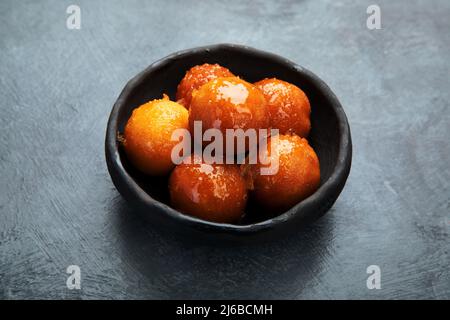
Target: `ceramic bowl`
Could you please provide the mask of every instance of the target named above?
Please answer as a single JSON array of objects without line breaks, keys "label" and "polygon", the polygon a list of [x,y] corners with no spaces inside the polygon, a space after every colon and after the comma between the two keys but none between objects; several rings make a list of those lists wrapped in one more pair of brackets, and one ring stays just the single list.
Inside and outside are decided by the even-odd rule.
[{"label": "ceramic bowl", "polygon": [[[128,82],[114,105],[108,121],[105,145],[107,166],[114,185],[126,200],[155,225],[188,235],[204,235],[215,238],[267,238],[297,230],[303,225],[320,217],[328,211],[341,193],[350,171],[352,154],[352,147],[350,129],[345,113],[339,101],[324,81],[310,71],[280,56],[258,50],[245,46],[226,44],[190,49],[172,54],[152,64]],[[166,92],[174,101],[177,86],[187,70],[193,66],[204,63],[217,63],[249,82],[255,82],[267,77],[275,77],[292,83],[300,87],[309,97],[312,110],[311,117],[312,129],[308,140],[319,157],[321,169],[321,181],[319,189],[312,195],[281,214],[270,216],[261,209],[257,209],[239,224],[225,224],[206,221],[181,213],[170,206],[168,190],[168,177],[150,177],[138,172],[129,162],[117,139],[117,135],[123,132],[126,123],[133,109],[150,100],[159,98]]]}]

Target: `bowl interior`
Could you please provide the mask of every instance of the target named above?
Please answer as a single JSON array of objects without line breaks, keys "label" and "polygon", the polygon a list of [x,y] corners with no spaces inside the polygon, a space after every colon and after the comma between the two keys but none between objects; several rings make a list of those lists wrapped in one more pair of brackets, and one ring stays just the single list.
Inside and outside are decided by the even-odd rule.
[{"label": "bowl interior", "polygon": [[[168,94],[174,101],[177,87],[187,70],[196,65],[206,63],[217,63],[227,68],[236,75],[249,82],[255,82],[265,78],[273,77],[293,83],[302,89],[310,100],[312,111],[311,117],[312,127],[308,140],[318,155],[321,169],[321,186],[327,181],[333,172],[338,158],[340,138],[340,129],[336,111],[326,93],[314,79],[309,72],[277,56],[247,48],[224,46],[211,49],[200,49],[188,51],[156,62],[135,79],[137,79],[127,97],[122,101],[118,116],[118,130],[121,134],[133,109],[150,100],[162,97],[163,93]],[[168,177],[150,177],[139,172],[130,164],[123,150],[118,145],[121,162],[126,171],[132,176],[139,186],[155,200],[170,205],[168,187]],[[262,210],[250,201],[245,217],[239,224],[246,225],[265,220],[279,213],[271,213],[261,214]]]}]

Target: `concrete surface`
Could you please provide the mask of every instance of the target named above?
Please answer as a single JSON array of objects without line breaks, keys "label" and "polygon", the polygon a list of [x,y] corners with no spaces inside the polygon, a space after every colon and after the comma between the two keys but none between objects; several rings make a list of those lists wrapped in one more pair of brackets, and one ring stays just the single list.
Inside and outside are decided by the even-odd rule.
[{"label": "concrete surface", "polygon": [[[0,170],[0,298],[281,298],[296,299],[331,298],[419,299],[450,298],[450,164],[450,1],[283,1],[275,3],[263,1],[82,1],[8,1],[0,1],[0,91],[1,101]],[[103,151],[106,122],[113,103],[128,80],[152,62],[177,50],[221,42],[244,44],[282,55],[310,69],[327,82],[341,100],[351,124],[354,147],[353,166],[346,187],[329,214],[305,230],[279,241],[262,245],[220,248],[203,245],[190,245],[144,221],[130,209],[115,189],[107,172]],[[374,2],[381,7],[382,30],[370,30],[366,28],[367,7]],[[66,7],[74,3],[81,7],[81,30],[66,29]],[[68,290],[66,269],[70,264],[81,267],[81,290]],[[378,265],[381,269],[381,290],[369,290],[366,286],[368,265]]]}]

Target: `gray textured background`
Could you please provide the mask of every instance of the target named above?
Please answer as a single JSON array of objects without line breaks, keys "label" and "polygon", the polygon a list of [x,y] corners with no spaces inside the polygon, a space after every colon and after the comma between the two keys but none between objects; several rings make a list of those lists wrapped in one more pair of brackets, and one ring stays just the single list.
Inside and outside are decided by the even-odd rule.
[{"label": "gray textured background", "polygon": [[[450,298],[450,213],[450,1],[285,1],[278,4],[260,1],[192,1],[188,2],[114,1],[4,1],[0,1],[0,94],[1,98],[0,173],[0,298],[397,298]],[[152,62],[175,51],[220,42],[239,43],[280,54],[310,69],[326,81],[341,100],[350,122],[354,144],[353,166],[347,185],[329,214],[303,231],[276,242],[260,245],[219,248],[202,245],[189,245],[145,222],[130,209],[115,189],[107,172],[103,151],[106,122],[113,103],[127,81]],[[366,27],[366,7],[374,2],[381,6],[382,30],[369,31]],[[78,264],[82,271],[82,290],[73,292],[66,288],[66,266]],[[73,2],[81,6],[82,30],[66,30],[66,7]],[[380,265],[382,273],[382,290],[366,289],[366,267],[372,264]]]}]

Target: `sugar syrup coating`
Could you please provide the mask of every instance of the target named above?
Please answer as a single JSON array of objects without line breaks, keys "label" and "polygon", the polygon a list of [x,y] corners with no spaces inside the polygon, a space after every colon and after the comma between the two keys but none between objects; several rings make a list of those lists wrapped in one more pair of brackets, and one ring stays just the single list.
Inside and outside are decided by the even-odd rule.
[{"label": "sugar syrup coating", "polygon": [[187,71],[184,77],[179,84],[177,88],[176,98],[178,102],[188,108],[190,104],[193,90],[197,89],[203,85],[211,80],[215,79],[219,77],[230,77],[234,76],[227,68],[223,67],[218,64],[206,64],[198,65],[193,67]]},{"label": "sugar syrup coating", "polygon": [[273,128],[279,129],[280,134],[293,133],[306,138],[310,132],[311,126],[310,117],[311,109],[309,100],[305,93],[298,87],[290,83],[274,78],[261,80],[255,84],[263,93],[267,101],[270,116],[271,126]]},{"label": "sugar syrup coating", "polygon": [[240,169],[237,165],[213,164],[208,164],[202,161],[201,163],[181,164],[174,169],[169,180],[169,187],[171,202],[173,207],[187,214],[209,221],[225,223],[233,223],[238,221],[243,214],[247,200],[247,189],[246,182],[241,174]]},{"label": "sugar syrup coating", "polygon": [[[267,148],[268,159],[270,164],[262,164],[259,162],[253,165],[247,164],[242,165],[242,170],[247,178],[249,185],[251,189],[250,194],[261,206],[270,210],[279,212],[287,210],[302,200],[313,194],[318,188],[320,184],[320,166],[318,157],[312,147],[308,144],[307,140],[296,135],[290,134],[286,135],[279,135],[268,139]],[[261,168],[269,168],[278,162],[278,170],[274,170],[275,174],[261,175]]]},{"label": "sugar syrup coating", "polygon": [[172,133],[177,129],[188,129],[188,111],[181,105],[170,100],[165,94],[163,99],[158,99],[147,102],[134,110],[126,125],[123,137],[123,145],[128,158],[134,166],[144,173],[150,175],[162,176],[167,174],[173,169],[174,165],[171,157],[172,149],[178,142],[171,140]]}]

